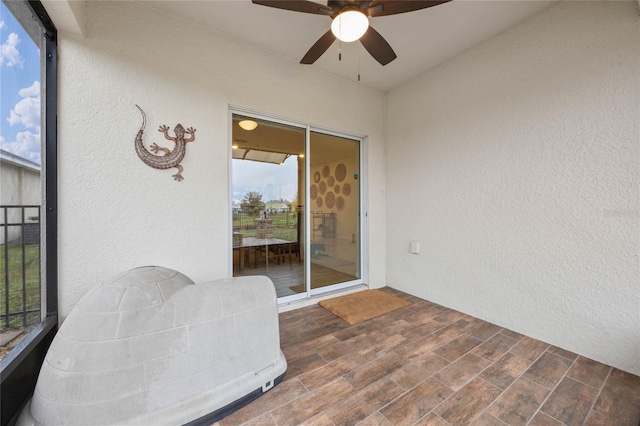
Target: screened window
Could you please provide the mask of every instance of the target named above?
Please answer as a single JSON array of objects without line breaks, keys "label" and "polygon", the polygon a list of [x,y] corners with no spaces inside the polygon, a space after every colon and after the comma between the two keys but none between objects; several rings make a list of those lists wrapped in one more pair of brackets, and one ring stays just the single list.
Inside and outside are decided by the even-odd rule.
[{"label": "screened window", "polygon": [[33,389],[42,358],[56,328],[57,321],[56,242],[56,111],[56,30],[39,1],[3,0],[0,6],[0,282],[0,369],[3,388],[11,391],[2,393],[2,425],[14,415],[17,408]]}]

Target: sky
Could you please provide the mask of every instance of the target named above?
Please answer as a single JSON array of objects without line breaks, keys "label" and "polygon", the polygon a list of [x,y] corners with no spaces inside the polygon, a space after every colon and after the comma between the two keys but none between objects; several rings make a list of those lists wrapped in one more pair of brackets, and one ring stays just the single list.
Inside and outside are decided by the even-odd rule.
[{"label": "sky", "polygon": [[15,19],[4,3],[0,3],[0,148],[39,164],[41,156],[40,125],[40,55],[38,47]]},{"label": "sky", "polygon": [[255,191],[263,195],[262,200],[267,201],[282,199],[292,201],[295,199],[297,192],[297,174],[298,162],[296,156],[290,156],[283,165],[257,162],[253,161],[234,159],[232,165],[233,187],[233,200],[237,202],[241,201],[248,192]]}]

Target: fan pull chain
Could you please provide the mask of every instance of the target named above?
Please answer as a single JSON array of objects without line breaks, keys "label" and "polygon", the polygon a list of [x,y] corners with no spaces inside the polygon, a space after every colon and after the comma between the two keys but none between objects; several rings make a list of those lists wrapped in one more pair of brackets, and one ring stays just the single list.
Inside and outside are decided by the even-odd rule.
[{"label": "fan pull chain", "polygon": [[342,59],[342,41],[339,41],[339,61],[343,60]]}]

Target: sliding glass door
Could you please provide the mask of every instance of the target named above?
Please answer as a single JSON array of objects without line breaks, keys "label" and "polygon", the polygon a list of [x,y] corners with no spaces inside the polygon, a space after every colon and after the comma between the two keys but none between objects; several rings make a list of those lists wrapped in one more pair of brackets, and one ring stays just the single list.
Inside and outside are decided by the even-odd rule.
[{"label": "sliding glass door", "polygon": [[232,232],[232,276],[265,275],[273,280],[280,304],[362,283],[361,220],[361,173],[360,169],[361,141],[293,123],[237,112],[232,114],[231,150]]},{"label": "sliding glass door", "polygon": [[232,119],[232,232],[233,276],[266,275],[273,281],[279,298],[304,294],[307,290],[304,262],[304,215],[301,200],[305,200],[305,170],[306,128],[233,113]]},{"label": "sliding glass door", "polygon": [[360,194],[360,141],[313,130],[310,134],[309,163],[310,167],[310,177],[309,198],[311,228],[310,249],[310,288],[312,294],[320,293],[361,279],[361,232],[360,213],[361,209]]}]

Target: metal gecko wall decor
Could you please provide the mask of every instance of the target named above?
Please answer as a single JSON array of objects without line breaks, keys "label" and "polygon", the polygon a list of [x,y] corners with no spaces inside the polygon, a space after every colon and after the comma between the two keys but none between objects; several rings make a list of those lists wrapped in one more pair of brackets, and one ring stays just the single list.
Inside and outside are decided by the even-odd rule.
[{"label": "metal gecko wall decor", "polygon": [[[176,137],[171,137],[168,133],[169,127],[165,125],[161,125],[158,131],[164,133],[165,139],[172,141],[175,145],[172,151],[167,148],[160,147],[155,142],[150,146],[153,153],[149,152],[145,147],[142,141],[143,132],[146,126],[146,116],[143,110],[137,104],[136,106],[142,114],[143,120],[142,126],[135,139],[135,145],[136,153],[143,162],[153,168],[165,170],[174,167],[178,169],[178,172],[171,176],[177,181],[183,181],[182,172],[183,168],[180,164],[184,157],[186,152],[186,144],[195,140],[195,135],[196,129],[190,127],[186,130],[181,124],[177,124],[174,130]],[[165,154],[162,155],[154,155],[161,151]],[[191,135],[185,139],[185,134]]]}]

